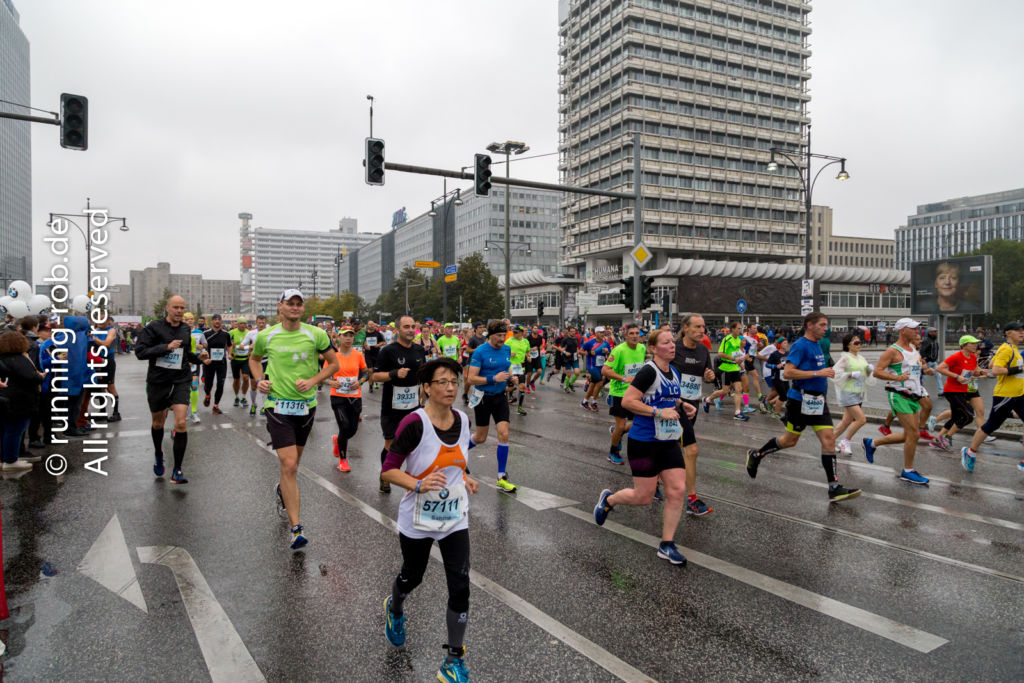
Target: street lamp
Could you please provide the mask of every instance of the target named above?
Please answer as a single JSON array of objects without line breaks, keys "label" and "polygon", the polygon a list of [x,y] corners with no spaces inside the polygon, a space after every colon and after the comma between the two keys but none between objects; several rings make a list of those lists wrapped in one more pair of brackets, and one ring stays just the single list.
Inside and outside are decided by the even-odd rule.
[{"label": "street lamp", "polygon": [[[510,265],[510,185],[506,183],[505,188],[505,275],[506,281],[505,304],[505,313],[507,319],[510,314],[510,293],[509,289]],[[487,146],[487,150],[493,153],[504,154],[506,158],[506,179],[510,178],[510,154],[520,155],[531,149],[524,142],[508,141],[503,143],[493,142]]]},{"label": "street lamp", "polygon": [[[447,178],[443,179],[443,194],[438,198],[431,200],[431,208],[427,215],[432,218],[437,216],[436,203],[444,203],[444,215],[441,228],[442,234],[442,246],[440,259],[444,268],[448,265],[448,233],[447,228],[449,207],[452,203],[456,206],[462,206],[461,189],[457,188],[451,192],[447,191]],[[447,281],[442,278],[442,321],[447,320]]]},{"label": "street lamp", "polygon": [[[770,160],[766,168],[766,172],[775,172],[779,170],[779,165],[776,159],[776,154],[782,155],[798,171],[804,193],[805,213],[805,279],[810,279],[811,247],[811,210],[813,189],[819,175],[826,168],[836,163],[840,164],[840,172],[835,176],[837,180],[846,180],[850,177],[845,168],[846,158],[811,153],[811,136],[810,125],[808,125],[805,158],[806,168],[801,168],[794,158],[800,151],[774,147],[770,149],[771,155]],[[819,169],[811,179],[811,158],[829,161]]]},{"label": "street lamp", "polygon": [[[68,214],[51,212],[49,215],[51,225],[55,217],[65,219],[78,230],[85,240],[86,244],[87,278],[87,287],[86,291],[88,295],[92,296],[91,275],[91,260],[92,230],[85,230],[75,222],[72,218],[85,218],[91,221],[99,211],[95,212],[91,212],[91,199],[87,197],[87,208],[85,214]],[[106,221],[112,220],[121,222],[119,230],[123,232],[129,232],[125,217],[104,216]]]},{"label": "street lamp", "polygon": [[486,255],[492,245],[503,253],[506,265],[505,282],[505,317],[510,320],[510,291],[511,287],[509,269],[510,255],[514,252],[525,252],[527,257],[532,256],[532,248],[528,242],[520,244],[513,248],[509,247],[507,232],[504,247],[499,240],[485,240],[483,251]]},{"label": "street lamp", "polygon": [[336,267],[336,297],[340,298],[340,265],[344,262],[344,258],[347,253],[347,248],[343,248],[339,246],[337,249],[337,253],[333,260]]}]

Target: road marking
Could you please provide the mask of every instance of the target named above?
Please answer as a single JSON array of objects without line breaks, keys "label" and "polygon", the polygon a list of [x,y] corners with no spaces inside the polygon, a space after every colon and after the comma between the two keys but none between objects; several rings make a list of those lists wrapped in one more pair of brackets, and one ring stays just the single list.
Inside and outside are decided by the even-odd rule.
[{"label": "road marking", "polygon": [[129,552],[117,514],[115,513],[86,554],[78,568],[79,572],[87,576],[148,614],[148,608],[137,579]]},{"label": "road marking", "polygon": [[266,680],[258,667],[191,556],[186,550],[175,546],[150,546],[137,548],[139,558],[142,563],[163,565],[171,569],[180,592],[185,609],[193,628],[211,678],[216,683],[232,683],[238,681],[262,682]]},{"label": "road marking", "polygon": [[[686,547],[679,546],[689,562],[724,575],[728,577],[880,636],[919,652],[928,653],[949,642],[948,640],[839,601],[778,580]],[[654,548],[659,546],[661,539],[615,522],[606,521],[603,528]],[[560,512],[593,523],[593,513],[575,508],[559,508]]]},{"label": "road marking", "polygon": [[538,511],[581,504],[579,502],[552,494],[538,489],[528,488],[517,485],[517,490],[511,497],[528,506]]}]

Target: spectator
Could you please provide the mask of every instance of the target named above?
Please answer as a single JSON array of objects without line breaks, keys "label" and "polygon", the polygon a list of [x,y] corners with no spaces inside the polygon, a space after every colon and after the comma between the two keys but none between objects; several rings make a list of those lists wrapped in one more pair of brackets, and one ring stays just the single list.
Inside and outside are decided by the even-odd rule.
[{"label": "spectator", "polygon": [[32,469],[32,462],[19,457],[22,437],[27,428],[34,408],[37,404],[39,388],[42,378],[27,355],[29,344],[28,338],[18,332],[8,331],[0,335],[0,378],[4,379],[6,386],[0,389],[0,470],[6,471]]}]

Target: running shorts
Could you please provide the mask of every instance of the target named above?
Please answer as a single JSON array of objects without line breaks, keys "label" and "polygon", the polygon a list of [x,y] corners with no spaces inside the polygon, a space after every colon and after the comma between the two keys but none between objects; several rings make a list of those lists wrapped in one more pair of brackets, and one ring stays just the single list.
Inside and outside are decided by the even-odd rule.
[{"label": "running shorts", "polygon": [[[701,411],[702,405],[702,399],[693,400],[687,399],[682,399],[683,402],[693,406],[696,409],[693,418],[687,420],[690,424],[690,428],[691,432]],[[682,438],[684,439],[684,447],[689,444],[685,442],[686,436],[686,426],[684,423],[684,434]],[[694,435],[692,443],[696,443]]]},{"label": "running shorts", "polygon": [[251,376],[248,359],[230,359],[232,378],[236,380],[240,379],[240,375],[246,375]]},{"label": "running shorts", "polygon": [[639,441],[632,438],[627,438],[627,455],[632,476],[643,478],[657,477],[664,470],[675,468],[686,469],[679,441]]},{"label": "running shorts", "polygon": [[789,389],[789,384],[786,380],[773,378],[772,385],[775,389],[780,398],[784,398],[787,396]]},{"label": "running shorts", "polygon": [[492,418],[496,425],[502,422],[509,422],[510,417],[509,405],[505,393],[489,394],[485,393],[480,402],[474,409],[475,425],[478,427],[488,427]]},{"label": "running shorts", "polygon": [[402,419],[416,410],[416,408],[405,411],[390,409],[382,410],[380,416],[380,421],[383,437],[386,441],[394,439],[398,427]]},{"label": "running shorts", "polygon": [[562,363],[562,367],[567,370],[575,370],[579,367],[578,363],[579,363],[578,359],[575,359],[568,355],[563,355]]},{"label": "running shorts", "polygon": [[1024,396],[1012,397],[1001,397],[993,396],[993,403],[988,419],[981,429],[989,436],[999,429],[1002,425],[1012,414],[1016,414],[1018,419],[1024,420]]},{"label": "running shorts", "polygon": [[722,381],[723,387],[731,387],[735,383],[741,383],[742,373],[738,371],[723,371],[722,376]]},{"label": "running shorts", "polygon": [[919,412],[920,408],[919,401],[906,397],[896,392],[887,392],[888,401],[891,411],[895,414],[915,414]]},{"label": "running shorts", "polygon": [[944,427],[948,428],[955,424],[959,430],[970,423],[974,416],[974,412],[969,403],[969,396],[967,392],[945,392],[943,395],[949,403],[951,412],[951,417]]},{"label": "running shorts", "polygon": [[277,415],[272,407],[267,407],[265,412],[267,420],[267,428],[271,437],[272,446],[275,450],[292,446],[304,447],[314,423],[315,407],[311,407],[307,415]]},{"label": "running shorts", "polygon": [[629,420],[633,420],[633,414],[622,406],[622,397],[611,396],[612,401],[609,413],[612,417],[622,418]]},{"label": "running shorts", "polygon": [[168,409],[174,405],[188,405],[190,397],[191,379],[186,382],[176,384],[160,383],[147,383],[146,390],[150,413],[157,413]]},{"label": "running shorts", "polygon": [[832,419],[826,402],[822,415],[804,415],[801,410],[802,402],[796,399],[786,398],[786,430],[795,434],[801,434],[808,425],[815,431],[833,428]]},{"label": "running shorts", "polygon": [[747,373],[755,371],[755,365],[753,360],[744,360],[744,368]]},{"label": "running shorts", "polygon": [[600,368],[595,368],[588,371],[590,378],[591,382],[598,384],[604,381]]},{"label": "running shorts", "polygon": [[864,397],[864,392],[856,392],[840,391],[839,396],[839,405],[843,407],[853,407],[862,405]]}]

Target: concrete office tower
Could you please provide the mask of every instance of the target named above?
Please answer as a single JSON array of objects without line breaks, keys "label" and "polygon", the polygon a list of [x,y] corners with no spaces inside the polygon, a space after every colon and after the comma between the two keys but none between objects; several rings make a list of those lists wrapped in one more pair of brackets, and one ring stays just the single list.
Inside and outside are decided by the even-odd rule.
[{"label": "concrete office tower", "polygon": [[[799,173],[781,161],[778,173],[765,172],[772,146],[801,151],[808,117],[809,2],[779,0],[560,0],[559,93],[560,174],[563,184],[633,191],[633,135],[642,134],[643,239],[657,256],[645,269],[661,268],[670,256],[782,262],[803,256],[803,206]],[[632,274],[633,210],[631,201],[565,194],[562,219],[562,264],[575,267],[577,276],[591,282],[590,272],[619,277]]]},{"label": "concrete office tower", "polygon": [[[31,122],[0,118],[0,282],[4,285],[13,280],[32,281],[31,173]],[[30,104],[30,57],[29,42],[19,26],[19,16],[11,0],[1,0],[0,5],[0,99],[21,104]],[[0,103],[0,111],[28,114],[28,109]]]}]

